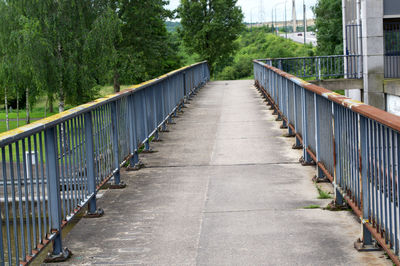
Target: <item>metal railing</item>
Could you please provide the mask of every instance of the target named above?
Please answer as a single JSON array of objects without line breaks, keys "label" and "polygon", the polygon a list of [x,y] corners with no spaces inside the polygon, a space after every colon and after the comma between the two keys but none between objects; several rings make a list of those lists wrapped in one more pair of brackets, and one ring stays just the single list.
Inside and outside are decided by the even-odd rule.
[{"label": "metal railing", "polygon": [[263,59],[259,59],[258,61],[268,64],[293,75],[303,78],[320,80],[325,79],[338,78],[361,79],[363,75],[362,72],[362,56],[358,55],[333,55],[331,56],[303,57],[287,58]]},{"label": "metal railing", "polygon": [[363,222],[362,239],[364,245],[372,244],[372,236],[383,247],[395,263],[399,266],[400,227],[400,117],[388,113],[379,109],[345,97],[297,78],[276,68],[255,60],[254,67],[256,85],[283,120],[284,126],[288,127],[289,135],[296,136],[296,146],[303,148],[303,160],[305,164],[314,162],[317,166],[317,178],[328,178],[333,183],[335,190],[335,199],[337,204],[342,204],[344,198]]},{"label": "metal railing", "polygon": [[385,47],[384,68],[385,78],[400,78],[400,22],[384,22],[384,37]]},{"label": "metal railing", "polygon": [[139,148],[149,149],[149,141],[151,137],[158,138],[158,131],[164,129],[167,121],[183,106],[184,100],[209,80],[209,70],[206,61],[180,69],[147,82],[137,85],[126,91],[108,96],[14,130],[0,134],[0,170],[2,177],[0,187],[0,223],[2,227],[0,231],[0,265],[28,264],[49,242],[53,242],[53,259],[63,259],[68,256],[68,250],[62,248],[61,231],[81,209],[88,205],[88,215],[101,215],[96,206],[96,193],[107,181],[113,181],[115,187],[123,187],[120,178],[120,166],[128,161],[132,167],[139,162],[138,153]]}]

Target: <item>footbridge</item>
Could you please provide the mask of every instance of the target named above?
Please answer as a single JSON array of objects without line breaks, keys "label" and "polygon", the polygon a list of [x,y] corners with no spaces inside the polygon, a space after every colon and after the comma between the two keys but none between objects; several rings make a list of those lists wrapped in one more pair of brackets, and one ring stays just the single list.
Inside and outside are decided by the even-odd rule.
[{"label": "footbridge", "polygon": [[400,118],[304,81],[257,59],[254,63],[255,81],[210,81],[207,63],[203,62],[172,72],[124,91],[72,109],[60,114],[0,135],[1,200],[0,265],[28,264],[38,262],[79,265],[85,264],[122,265],[363,265],[386,265],[399,264],[399,228]]}]

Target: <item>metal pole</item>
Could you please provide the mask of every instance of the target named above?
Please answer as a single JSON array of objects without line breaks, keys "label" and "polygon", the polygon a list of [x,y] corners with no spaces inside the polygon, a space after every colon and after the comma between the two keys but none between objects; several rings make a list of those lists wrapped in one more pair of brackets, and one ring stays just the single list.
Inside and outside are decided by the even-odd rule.
[{"label": "metal pole", "polygon": [[86,165],[87,171],[88,189],[89,195],[92,195],[88,205],[87,217],[101,217],[104,213],[102,209],[97,210],[96,201],[96,182],[94,158],[94,152],[93,131],[93,127],[92,116],[91,112],[84,113],[85,129],[85,133],[86,155]]},{"label": "metal pole", "polygon": [[303,17],[304,33],[304,44],[306,44],[306,34],[307,30],[306,26],[307,28],[306,21],[306,6],[304,0],[303,1]]},{"label": "metal pole", "polygon": [[285,0],[285,35],[286,39],[288,38],[287,33],[288,29],[287,28],[287,0]]},{"label": "metal pole", "polygon": [[272,31],[274,34],[274,13],[272,8],[272,20],[271,18],[272,22],[271,21],[272,24]]},{"label": "metal pole", "polygon": [[[58,261],[58,262],[67,260],[71,255],[70,251],[67,249],[62,247],[61,230],[62,215],[61,210],[60,180],[59,165],[58,157],[57,140],[57,136],[56,127],[52,127],[45,131],[46,169],[48,174],[49,192],[48,199],[50,204],[51,224],[51,229],[52,233],[58,234],[53,238],[53,250],[51,254],[46,258],[45,262],[49,262]],[[68,134],[66,131],[64,134]]]}]

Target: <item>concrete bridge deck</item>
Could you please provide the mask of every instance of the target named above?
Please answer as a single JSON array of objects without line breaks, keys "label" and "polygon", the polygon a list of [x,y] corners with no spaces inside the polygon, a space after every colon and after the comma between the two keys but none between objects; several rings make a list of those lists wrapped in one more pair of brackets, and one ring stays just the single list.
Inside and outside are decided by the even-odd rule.
[{"label": "concrete bridge deck", "polygon": [[304,209],[311,205],[325,206],[330,200],[320,200],[315,186],[311,180],[314,174],[314,168],[301,166],[298,162],[301,152],[290,149],[294,139],[282,137],[284,133],[250,81],[218,81],[207,84],[169,127],[170,132],[161,133],[162,142],[153,143],[152,148],[157,152],[141,157],[147,167],[137,172],[124,172],[121,178],[129,185],[123,190],[107,190],[97,204],[105,210],[105,216],[95,219],[82,219],[69,233],[63,242],[75,255],[65,264],[146,265],[386,265],[392,265],[381,252],[359,253],[352,247],[360,231],[360,225],[350,211],[332,212],[320,209]]}]

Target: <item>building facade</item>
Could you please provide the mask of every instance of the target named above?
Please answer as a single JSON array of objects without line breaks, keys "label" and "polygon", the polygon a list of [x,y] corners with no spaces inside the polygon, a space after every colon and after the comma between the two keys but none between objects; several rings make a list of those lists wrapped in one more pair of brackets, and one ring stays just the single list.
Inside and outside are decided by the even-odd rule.
[{"label": "building facade", "polygon": [[396,114],[400,115],[400,10],[400,0],[342,0],[343,14],[343,23],[344,55],[362,55],[357,59],[346,62],[346,68],[352,68],[356,64],[362,66],[363,84],[363,91],[347,91],[348,97],[357,98],[369,104]]}]

